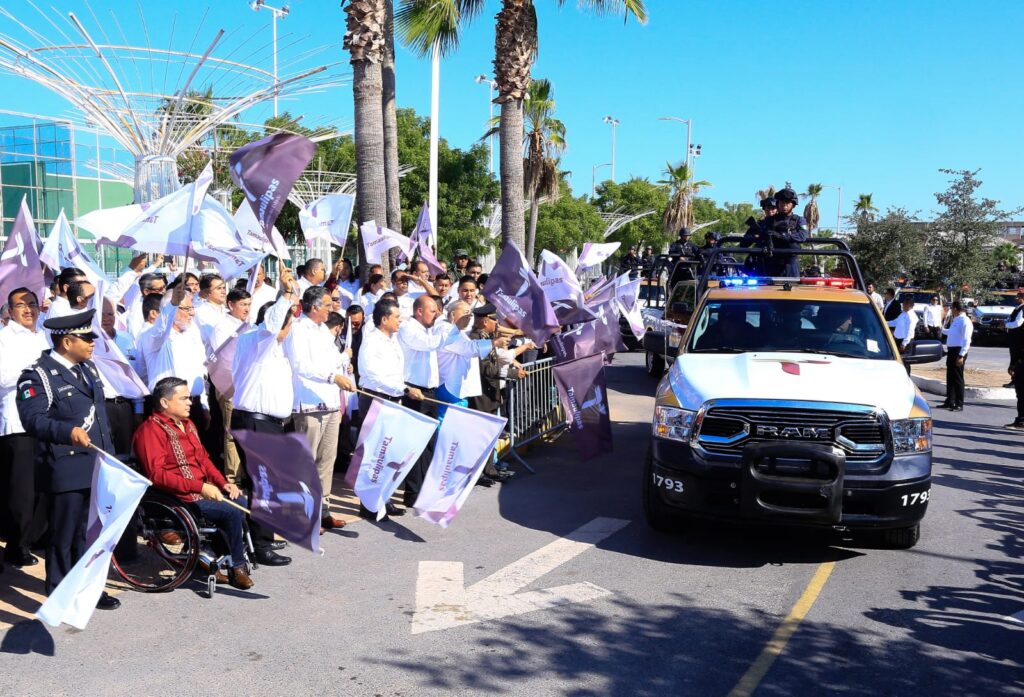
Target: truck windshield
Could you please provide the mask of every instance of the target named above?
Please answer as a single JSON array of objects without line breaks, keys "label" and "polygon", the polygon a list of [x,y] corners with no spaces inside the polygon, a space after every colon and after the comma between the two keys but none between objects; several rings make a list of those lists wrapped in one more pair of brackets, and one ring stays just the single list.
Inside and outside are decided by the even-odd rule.
[{"label": "truck windshield", "polygon": [[818,353],[858,358],[888,360],[893,358],[885,328],[869,303],[823,302],[738,299],[705,304],[693,327],[686,351],[697,353],[728,353],[777,351]]}]

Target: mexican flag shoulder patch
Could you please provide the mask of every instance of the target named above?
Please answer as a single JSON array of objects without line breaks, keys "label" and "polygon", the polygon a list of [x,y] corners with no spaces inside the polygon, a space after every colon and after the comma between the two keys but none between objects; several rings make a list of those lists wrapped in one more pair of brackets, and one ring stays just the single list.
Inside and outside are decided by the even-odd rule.
[{"label": "mexican flag shoulder patch", "polygon": [[25,400],[29,399],[35,396],[37,393],[34,387],[29,387],[21,392],[21,399]]}]

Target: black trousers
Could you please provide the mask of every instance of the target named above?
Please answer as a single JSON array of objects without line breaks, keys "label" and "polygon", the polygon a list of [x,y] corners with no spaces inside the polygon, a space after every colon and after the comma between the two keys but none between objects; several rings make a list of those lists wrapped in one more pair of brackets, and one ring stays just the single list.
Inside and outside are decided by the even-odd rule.
[{"label": "black trousers", "polygon": [[965,380],[964,375],[964,371],[965,365],[958,365],[957,362],[960,355],[961,347],[948,347],[947,352],[946,368],[947,388],[946,401],[953,406],[962,406],[964,401]]},{"label": "black trousers", "polygon": [[131,402],[123,398],[106,399],[106,412],[110,426],[112,443],[114,448],[113,454],[119,457],[132,454],[132,439],[135,429],[134,408]]},{"label": "black trousers", "polygon": [[83,489],[63,492],[51,493],[49,500],[49,523],[51,535],[50,543],[47,548],[45,564],[45,591],[48,596],[67,574],[86,551],[86,542],[85,537],[90,497],[90,489]]},{"label": "black trousers", "polygon": [[[411,468],[404,481],[403,503],[408,507],[412,507],[415,503],[421,489],[423,481],[433,456],[437,435],[435,431],[424,450]],[[436,419],[437,415],[437,404],[425,400],[421,401],[403,397],[401,403],[405,407]],[[419,388],[423,395],[429,399],[436,399],[435,388]]]},{"label": "black trousers", "polygon": [[31,548],[42,536],[46,529],[46,519],[47,503],[43,485],[44,474],[35,458],[36,440],[29,435],[22,433],[0,437],[0,484],[4,493],[0,501],[3,528],[7,541],[6,552],[10,559],[19,551]]},{"label": "black trousers", "polygon": [[[269,420],[245,411],[234,409],[232,413],[230,428],[234,430],[245,430],[263,433],[272,433],[283,434],[285,430],[284,421]],[[258,550],[267,549],[273,540],[273,532],[265,528],[250,517],[249,522],[249,528],[254,547]],[[239,486],[251,492],[252,488],[252,480],[246,468],[246,458],[244,449],[239,444],[238,451],[241,466],[239,472]]]}]

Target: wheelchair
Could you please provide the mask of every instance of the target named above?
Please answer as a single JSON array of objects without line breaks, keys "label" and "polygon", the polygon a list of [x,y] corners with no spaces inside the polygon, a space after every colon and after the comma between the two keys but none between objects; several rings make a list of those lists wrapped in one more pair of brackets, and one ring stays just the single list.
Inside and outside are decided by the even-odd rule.
[{"label": "wheelchair", "polygon": [[[206,583],[206,597],[212,598],[216,590],[216,571],[228,572],[228,544],[222,532],[203,518],[198,507],[182,502],[174,496],[151,487],[143,497],[132,519],[112,555],[112,567],[120,578],[133,589],[144,593],[169,592],[195,576]],[[246,520],[243,535],[246,552],[246,571],[256,567],[254,549]]]}]

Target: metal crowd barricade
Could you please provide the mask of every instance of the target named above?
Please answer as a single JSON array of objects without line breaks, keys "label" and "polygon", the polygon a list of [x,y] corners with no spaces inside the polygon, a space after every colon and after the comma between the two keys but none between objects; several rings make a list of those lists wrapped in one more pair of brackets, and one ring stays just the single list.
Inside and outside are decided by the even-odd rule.
[{"label": "metal crowd barricade", "polygon": [[523,379],[509,380],[506,385],[505,413],[508,419],[507,429],[509,440],[508,448],[503,457],[513,457],[533,474],[534,470],[515,449],[566,427],[565,415],[560,402],[553,372],[553,359],[547,358],[522,365],[527,374]]}]

